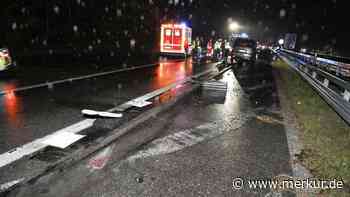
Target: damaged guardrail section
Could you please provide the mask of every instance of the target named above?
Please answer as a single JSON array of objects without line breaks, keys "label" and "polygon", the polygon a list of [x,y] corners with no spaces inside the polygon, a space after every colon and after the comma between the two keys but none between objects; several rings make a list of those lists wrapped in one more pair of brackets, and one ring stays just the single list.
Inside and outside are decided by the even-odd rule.
[{"label": "damaged guardrail section", "polygon": [[[338,77],[337,74],[342,73],[343,76],[350,76],[350,69],[349,65],[340,65],[341,63],[330,60],[322,60],[325,58],[319,58],[302,54],[287,50],[282,49],[282,50],[277,51],[278,56],[282,59],[301,75],[320,95],[349,125],[350,123],[350,83]],[[326,71],[322,68],[326,62],[331,65],[336,66],[336,70],[335,74]]]}]

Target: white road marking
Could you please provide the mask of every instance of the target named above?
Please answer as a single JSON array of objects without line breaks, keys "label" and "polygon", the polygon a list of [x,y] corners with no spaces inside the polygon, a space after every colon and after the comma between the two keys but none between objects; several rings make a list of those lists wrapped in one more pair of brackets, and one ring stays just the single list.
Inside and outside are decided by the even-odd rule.
[{"label": "white road marking", "polygon": [[64,149],[70,145],[81,139],[85,137],[87,135],[81,135],[73,133],[67,132],[62,132],[58,133],[54,134],[56,135],[51,135],[50,138],[45,139],[47,140],[42,141],[42,143],[47,145],[52,146],[59,148]]},{"label": "white road marking", "polygon": [[28,155],[30,155],[46,147],[48,145],[41,143],[52,136],[62,132],[66,132],[77,133],[85,129],[92,127],[94,122],[97,120],[95,119],[86,119],[63,129],[57,131],[42,138],[37,139],[32,142],[26,144],[22,146],[18,147],[0,155],[0,168],[16,161]]},{"label": "white road marking", "polygon": [[[57,131],[42,138],[37,139],[31,142],[21,146],[13,149],[0,155],[0,168],[10,164],[28,155],[30,155],[43,149],[48,145],[41,143],[44,141],[50,137],[50,136],[55,135],[61,132],[77,133],[88,128],[92,127],[96,119],[86,119],[81,121],[62,129]],[[212,68],[197,74],[175,82],[163,88],[161,88],[132,100],[130,101],[137,100],[147,100],[157,96],[171,89],[176,87],[177,85],[182,84],[189,82],[193,78],[197,78],[207,74],[215,70]],[[129,100],[128,102],[114,108],[108,110],[106,111],[111,112],[122,109],[124,110],[132,106],[128,105]],[[15,90],[10,90],[13,91]]]},{"label": "white road marking", "polygon": [[158,64],[159,63],[152,63],[154,64],[149,64],[137,66],[135,66],[128,68],[120,69],[109,71],[98,73],[87,75],[59,80],[48,82],[32,85],[26,86],[8,90],[2,91],[0,91],[0,95],[5,94],[22,91],[27,90],[44,87],[51,87],[54,85],[69,82],[80,80],[107,75],[128,71],[140,69],[154,66]]},{"label": "white road marking", "polygon": [[24,178],[20,178],[22,179],[18,179],[10,182],[5,183],[0,185],[0,192],[5,191],[10,188],[16,185],[24,180]]},{"label": "white road marking", "polygon": [[134,102],[146,101],[159,95],[163,94],[163,93],[168,91],[171,89],[175,88],[179,85],[192,81],[192,78],[197,78],[207,74],[215,70],[213,69],[209,69],[205,71],[195,75],[190,76],[164,87],[154,91],[146,94],[142,96],[132,100],[128,101],[125,103],[121,105],[110,110],[108,111],[123,111],[133,106],[133,105],[130,104]]},{"label": "white road marking", "polygon": [[[0,91],[0,95],[5,94],[16,92],[33,89],[37,88],[46,87],[52,88],[53,86],[54,85],[69,82],[86,79],[90,78],[103,76],[105,75],[109,75],[121,72],[136,70],[144,68],[151,67],[158,65],[160,62],[156,63],[148,64],[137,66],[132,66],[128,68],[119,69],[110,71],[103,72],[87,75],[69,78],[61,80],[59,80],[48,82],[32,85],[26,86],[8,90],[2,91]],[[181,60],[176,60],[175,62],[179,61],[183,61]]]}]

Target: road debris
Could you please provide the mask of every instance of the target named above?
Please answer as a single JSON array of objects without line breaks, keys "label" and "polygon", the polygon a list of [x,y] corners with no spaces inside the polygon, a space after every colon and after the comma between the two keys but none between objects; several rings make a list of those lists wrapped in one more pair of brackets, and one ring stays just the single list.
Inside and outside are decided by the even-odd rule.
[{"label": "road debris", "polygon": [[64,149],[70,145],[81,139],[85,137],[85,135],[82,135],[69,132],[60,132],[58,133],[53,135],[44,140],[42,143],[47,145],[52,146],[59,148]]},{"label": "road debris", "polygon": [[148,101],[142,100],[131,100],[133,101],[129,101],[128,104],[133,106],[141,108],[149,105],[153,103]]},{"label": "road debris", "polygon": [[85,109],[81,111],[81,113],[87,116],[95,116],[109,118],[121,118],[123,115],[120,113],[112,113],[110,112],[98,111]]}]

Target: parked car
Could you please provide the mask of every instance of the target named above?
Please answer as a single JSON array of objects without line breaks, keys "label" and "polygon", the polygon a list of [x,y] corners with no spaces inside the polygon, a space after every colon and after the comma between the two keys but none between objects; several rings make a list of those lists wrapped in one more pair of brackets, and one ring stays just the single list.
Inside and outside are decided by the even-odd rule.
[{"label": "parked car", "polygon": [[234,59],[239,63],[244,61],[248,61],[252,63],[254,63],[256,59],[257,53],[257,43],[255,40],[247,38],[237,38],[231,43],[232,45],[232,51],[231,55],[233,59]]},{"label": "parked car", "polygon": [[0,72],[6,71],[10,70],[14,68],[14,65],[8,49],[4,48],[0,48]]}]

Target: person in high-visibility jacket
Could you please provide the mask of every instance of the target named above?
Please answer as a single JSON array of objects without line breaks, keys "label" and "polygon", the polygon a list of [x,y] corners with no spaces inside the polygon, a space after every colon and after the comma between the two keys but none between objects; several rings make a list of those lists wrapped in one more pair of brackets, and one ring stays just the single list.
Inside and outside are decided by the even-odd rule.
[{"label": "person in high-visibility jacket", "polygon": [[4,57],[0,56],[0,71],[5,69],[6,62]]},{"label": "person in high-visibility jacket", "polygon": [[216,40],[218,41],[215,41],[214,48],[214,56],[217,60],[221,59],[220,55],[221,47],[220,49],[221,44],[220,40]]},{"label": "person in high-visibility jacket", "polygon": [[196,41],[196,45],[197,51],[195,52],[197,52],[196,56],[199,58],[201,58],[202,49],[201,48],[201,43],[199,38],[197,38]]}]

